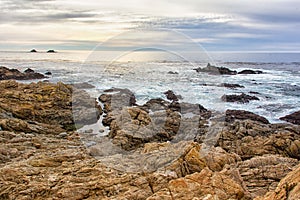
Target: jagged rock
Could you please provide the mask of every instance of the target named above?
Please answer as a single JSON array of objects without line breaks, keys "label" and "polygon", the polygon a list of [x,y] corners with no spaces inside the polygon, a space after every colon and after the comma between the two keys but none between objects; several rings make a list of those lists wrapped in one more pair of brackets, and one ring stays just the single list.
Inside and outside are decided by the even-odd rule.
[{"label": "jagged rock", "polygon": [[265,118],[263,117],[248,111],[242,110],[226,110],[225,117],[225,121],[228,122],[232,122],[237,119],[238,120],[244,120],[249,119],[253,121],[257,121],[265,124],[269,124],[269,121]]},{"label": "jagged rock", "polygon": [[106,93],[100,95],[99,100],[101,102],[104,104],[104,112],[108,113],[109,112],[113,110],[122,110],[124,106],[125,107],[136,105],[136,100],[134,94],[129,90],[127,89],[114,88],[103,91]]},{"label": "jagged rock", "polygon": [[207,168],[205,168],[200,172],[194,173],[183,178],[178,178],[169,182],[167,188],[162,189],[151,196],[146,200],[173,199],[191,200],[194,199],[249,199],[246,195],[246,191],[232,178],[227,175],[228,171],[224,170],[220,172],[213,172]]},{"label": "jagged rock", "polygon": [[295,124],[300,125],[300,111],[295,112],[293,113],[280,118],[280,120],[282,120]]},{"label": "jagged rock", "polygon": [[10,80],[8,79],[23,80],[39,79],[48,78],[42,74],[34,72],[34,71],[29,68],[23,73],[16,69],[10,69],[2,66],[1,68],[0,66],[0,80]]},{"label": "jagged rock", "polygon": [[239,155],[243,160],[252,158],[252,157],[265,155],[266,154],[278,154],[283,156],[288,157],[299,159],[300,157],[300,140],[299,127],[295,126],[295,127],[284,124],[264,124],[257,122],[249,120],[245,120],[243,121],[236,121],[223,129],[219,134],[217,145],[221,147],[228,152],[233,152]]},{"label": "jagged rock", "polygon": [[279,181],[289,173],[292,169],[295,166],[300,162],[296,159],[288,158],[275,155],[267,155],[263,156],[253,157],[252,159],[237,163],[237,167],[242,178],[246,186],[250,193],[253,198],[259,196],[265,195],[268,191],[275,189]]},{"label": "jagged rock", "polygon": [[244,103],[248,103],[253,100],[259,100],[259,98],[255,96],[251,96],[244,93],[243,93],[239,95],[232,94],[234,95],[224,95],[221,97],[222,101],[227,102],[233,102]]},{"label": "jagged rock", "polygon": [[243,70],[239,72],[237,73],[239,74],[261,74],[264,72],[259,70],[255,70],[245,69],[247,70]]},{"label": "jagged rock", "polygon": [[288,170],[291,171],[282,179],[280,181],[275,190],[269,192],[265,195],[264,196],[255,198],[255,200],[296,200],[300,199],[300,165],[299,165],[295,167],[294,166],[293,171]]},{"label": "jagged rock", "polygon": [[209,62],[205,68],[198,67],[200,68],[195,69],[198,73],[201,72],[207,73],[215,75],[236,75],[237,73],[237,71],[228,69],[229,68],[221,67],[212,66]]},{"label": "jagged rock", "polygon": [[28,68],[23,72],[26,73],[35,73],[35,71],[29,68]]}]

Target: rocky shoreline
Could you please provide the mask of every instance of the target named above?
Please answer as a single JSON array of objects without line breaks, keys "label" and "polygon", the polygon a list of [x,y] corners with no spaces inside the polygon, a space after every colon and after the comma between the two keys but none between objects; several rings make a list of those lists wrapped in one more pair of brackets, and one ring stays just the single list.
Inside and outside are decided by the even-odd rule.
[{"label": "rocky shoreline", "polygon": [[[223,114],[213,112],[200,105],[180,101],[180,95],[170,91],[165,92],[166,99],[152,99],[143,105],[137,105],[134,93],[127,89],[113,88],[100,95],[98,99],[91,98],[88,93],[78,87],[61,83],[52,83],[42,82],[25,84],[10,80],[2,80],[0,84],[1,91],[0,100],[0,199],[145,199],[149,200],[168,199],[253,199],[260,200],[275,199],[300,199],[300,132],[298,112],[284,117],[290,123],[272,124],[266,119],[248,111],[236,110],[228,110]],[[108,135],[91,132],[81,132],[75,130],[84,125],[96,123],[100,119],[109,129]]]}]

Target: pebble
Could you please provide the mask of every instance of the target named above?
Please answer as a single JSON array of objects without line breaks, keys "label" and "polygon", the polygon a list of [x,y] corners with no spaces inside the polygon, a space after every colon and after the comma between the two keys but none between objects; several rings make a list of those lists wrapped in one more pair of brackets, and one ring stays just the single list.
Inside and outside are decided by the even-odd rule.
[{"label": "pebble", "polygon": [[62,138],[64,138],[68,136],[69,135],[65,132],[63,132],[58,135],[58,136]]}]

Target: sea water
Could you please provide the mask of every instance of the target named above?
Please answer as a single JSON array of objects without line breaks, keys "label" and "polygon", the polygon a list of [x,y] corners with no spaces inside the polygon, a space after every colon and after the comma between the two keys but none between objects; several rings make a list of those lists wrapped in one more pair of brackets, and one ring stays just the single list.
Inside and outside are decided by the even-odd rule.
[{"label": "sea water", "polygon": [[[142,104],[153,98],[164,98],[163,91],[172,90],[177,94],[182,96],[181,102],[198,103],[209,109],[217,111],[224,111],[227,109],[241,109],[250,111],[263,116],[272,122],[280,122],[279,118],[286,115],[299,110],[300,100],[300,53],[240,52],[207,52],[207,60],[201,59],[197,60],[197,54],[191,54],[192,61],[183,59],[165,52],[137,52],[130,54],[123,55],[115,52],[98,52],[95,54],[91,51],[60,51],[57,53],[34,53],[5,51],[7,52],[0,52],[0,65],[6,67],[19,69],[21,71],[30,68],[38,72],[43,73],[49,71],[53,74],[47,80],[51,82],[56,82],[61,81],[67,83],[72,83],[87,82],[95,86],[94,90],[89,88],[88,92],[97,98],[104,90],[114,87],[119,88],[127,88],[134,92],[137,99],[137,104]],[[222,66],[239,71],[246,69],[253,69],[262,70],[264,74],[244,75],[211,75],[202,73],[198,73],[193,69],[199,67],[205,67],[208,62],[218,66]],[[260,100],[251,102],[246,104],[232,103],[226,103],[221,100],[221,96],[225,94],[240,94],[244,93],[257,96]],[[241,84],[245,88],[230,89],[219,86],[223,83]],[[114,55],[121,55],[117,57]]]}]

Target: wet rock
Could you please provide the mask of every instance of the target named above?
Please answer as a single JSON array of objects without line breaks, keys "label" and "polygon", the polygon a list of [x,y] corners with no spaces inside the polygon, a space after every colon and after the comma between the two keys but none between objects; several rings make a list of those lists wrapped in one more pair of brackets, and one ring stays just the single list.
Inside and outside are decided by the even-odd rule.
[{"label": "wet rock", "polygon": [[171,90],[169,90],[163,93],[165,94],[167,99],[173,101],[178,101],[179,99],[177,95]]},{"label": "wet rock", "polygon": [[51,75],[53,74],[49,71],[45,72],[45,75]]},{"label": "wet rock", "polygon": [[10,69],[2,66],[1,68],[0,66],[0,80],[10,80],[8,79],[23,80],[40,79],[47,78],[42,74],[34,72],[33,70],[29,68],[23,73],[16,69]]},{"label": "wet rock", "polygon": [[38,51],[35,49],[33,49],[29,52],[34,53]]},{"label": "wet rock", "polygon": [[259,70],[255,70],[245,69],[247,70],[243,70],[239,72],[237,73],[239,74],[261,74],[264,72]]},{"label": "wet rock", "polygon": [[300,125],[300,111],[295,112],[293,113],[280,118],[280,120],[282,120],[295,124]]},{"label": "wet rock", "polygon": [[193,70],[197,70],[195,71],[199,73],[202,72],[207,73],[215,75],[236,75],[237,73],[237,71],[228,69],[229,68],[222,67],[218,67],[214,66],[209,63],[208,63],[206,67],[204,68],[199,67],[199,68]]},{"label": "wet rock", "polygon": [[225,119],[226,122],[230,122],[230,123],[237,119],[238,120],[244,120],[251,119],[249,120],[260,122],[265,124],[269,124],[269,121],[265,118],[263,117],[248,111],[242,110],[226,110]]},{"label": "wet rock", "polygon": [[177,72],[169,71],[168,74],[174,74],[172,75],[176,74],[180,74]]},{"label": "wet rock", "polygon": [[244,86],[237,84],[224,83],[219,86],[224,87],[232,89],[240,88],[244,88]]},{"label": "wet rock", "polygon": [[234,95],[224,95],[221,97],[222,101],[227,102],[233,102],[244,103],[248,103],[253,100],[259,100],[259,98],[255,96],[248,95],[244,93],[243,93],[239,95],[232,94]]}]

